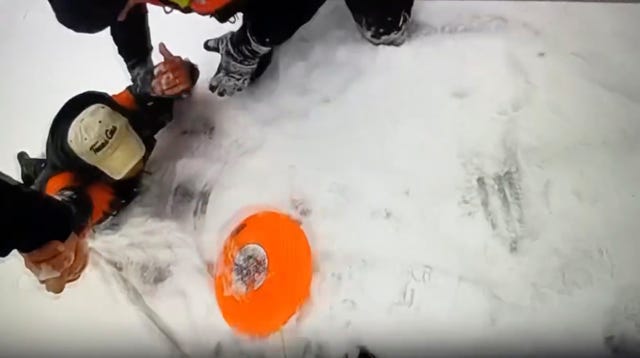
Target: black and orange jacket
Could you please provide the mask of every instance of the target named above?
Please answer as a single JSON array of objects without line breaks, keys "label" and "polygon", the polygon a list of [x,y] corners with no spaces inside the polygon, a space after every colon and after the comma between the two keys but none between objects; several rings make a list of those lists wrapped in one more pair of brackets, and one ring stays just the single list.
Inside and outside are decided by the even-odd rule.
[{"label": "black and orange jacket", "polygon": [[73,230],[80,235],[86,230],[114,215],[136,197],[141,178],[141,174],[133,178],[122,180],[114,180],[98,169],[81,160],[70,148],[67,142],[68,130],[74,119],[86,108],[97,103],[104,104],[119,112],[128,119],[132,127],[144,142],[146,148],[145,163],[156,145],[155,135],[172,120],[173,100],[161,98],[135,98],[128,89],[118,94],[111,96],[102,92],[88,91],[71,98],[58,112],[51,125],[46,148],[46,166],[33,185],[35,189],[57,198],[70,205],[74,215]]}]

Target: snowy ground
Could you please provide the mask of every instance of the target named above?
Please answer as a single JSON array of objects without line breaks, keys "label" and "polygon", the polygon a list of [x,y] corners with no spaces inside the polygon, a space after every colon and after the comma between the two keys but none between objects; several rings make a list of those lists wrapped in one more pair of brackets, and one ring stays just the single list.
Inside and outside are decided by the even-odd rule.
[{"label": "snowy ground", "polygon": [[[133,353],[153,355],[235,356],[265,351],[269,356],[303,357],[341,355],[356,344],[365,344],[382,357],[404,353],[499,354],[640,352],[640,239],[640,188],[640,66],[640,5],[480,2],[416,2],[413,37],[402,48],[375,48],[360,38],[342,1],[328,2],[315,19],[281,49],[259,85],[233,99],[219,100],[207,93],[207,77],[216,69],[218,57],[201,49],[202,41],[238,26],[152,9],[153,42],[165,41],[171,50],[198,63],[204,75],[194,97],[179,106],[177,120],[163,133],[150,167],[146,193],[118,220],[94,238],[92,262],[84,277],[57,298],[44,292],[22,266],[21,258],[11,255],[0,266],[0,345],[3,355],[126,355]],[[35,155],[43,151],[48,124],[61,105],[74,94],[89,89],[116,92],[127,84],[127,76],[106,32],[95,36],[76,35],[58,25],[45,1],[0,2],[0,67],[5,70],[0,88],[2,124],[0,170],[17,176],[16,151],[24,149]],[[264,342],[248,342],[232,335],[219,314],[206,272],[234,220],[259,206],[276,207],[302,219],[317,260],[312,301],[280,334]]]}]

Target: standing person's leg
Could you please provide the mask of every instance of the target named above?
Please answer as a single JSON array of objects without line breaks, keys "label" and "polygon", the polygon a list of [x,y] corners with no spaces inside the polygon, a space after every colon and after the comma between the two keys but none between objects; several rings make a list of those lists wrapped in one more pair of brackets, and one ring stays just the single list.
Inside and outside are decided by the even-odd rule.
[{"label": "standing person's leg", "polygon": [[414,0],[345,0],[348,7],[362,35],[370,42],[375,45],[390,45],[399,46],[406,40],[408,32],[408,27],[410,22]]},{"label": "standing person's leg", "polygon": [[304,25],[310,21],[325,0],[246,0],[243,12],[243,24],[237,31],[228,33],[217,38],[207,40],[204,45],[205,50],[220,53],[221,61],[216,73],[210,81],[210,90],[220,96],[230,96],[245,89],[252,82],[260,77],[270,63],[273,50],[287,41]]}]

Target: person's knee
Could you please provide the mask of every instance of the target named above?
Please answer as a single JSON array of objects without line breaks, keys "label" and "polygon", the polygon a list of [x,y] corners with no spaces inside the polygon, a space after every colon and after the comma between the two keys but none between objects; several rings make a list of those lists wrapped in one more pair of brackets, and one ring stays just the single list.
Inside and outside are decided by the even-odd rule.
[{"label": "person's knee", "polygon": [[406,39],[408,35],[408,29],[411,17],[414,0],[345,0],[359,29],[363,36],[370,42],[376,45],[401,45]]}]

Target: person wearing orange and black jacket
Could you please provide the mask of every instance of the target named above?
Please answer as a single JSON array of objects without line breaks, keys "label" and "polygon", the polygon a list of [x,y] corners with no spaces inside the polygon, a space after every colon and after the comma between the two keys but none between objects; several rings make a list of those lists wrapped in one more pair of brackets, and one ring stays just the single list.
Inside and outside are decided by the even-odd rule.
[{"label": "person wearing orange and black jacket", "polygon": [[[197,70],[193,64],[170,53],[162,43],[160,49],[165,60],[154,69],[164,80],[154,85],[159,92],[177,86],[186,90],[172,98],[164,98],[135,94],[131,86],[115,95],[94,91],[89,91],[76,95],[65,103],[54,118],[50,127],[46,148],[46,158],[31,158],[24,151],[18,154],[23,184],[48,195],[66,206],[71,214],[71,220],[61,221],[70,226],[71,233],[81,239],[86,237],[91,229],[115,215],[132,201],[138,194],[144,167],[156,144],[155,135],[173,119],[173,106],[175,100],[189,94],[197,80]],[[32,222],[36,225],[42,220],[51,220],[43,217],[34,217]],[[68,276],[75,280],[80,276],[76,274]],[[34,264],[25,259],[27,267]],[[64,278],[60,284],[64,289]]]},{"label": "person wearing orange and black jacket", "polygon": [[[133,90],[140,93],[148,92],[154,76],[151,70],[149,31],[146,4],[156,5],[186,13],[193,13],[213,17],[220,22],[226,22],[238,13],[243,13],[243,23],[239,29],[204,42],[204,50],[221,54],[221,60],[216,72],[210,79],[209,89],[220,96],[230,96],[245,89],[248,85],[260,77],[271,62],[273,50],[284,43],[314,16],[326,0],[48,0],[59,22],[71,30],[82,33],[95,33],[109,28],[114,42],[130,73],[134,84]],[[414,0],[345,0],[360,31],[367,40],[376,45],[400,45],[406,40]]]}]

